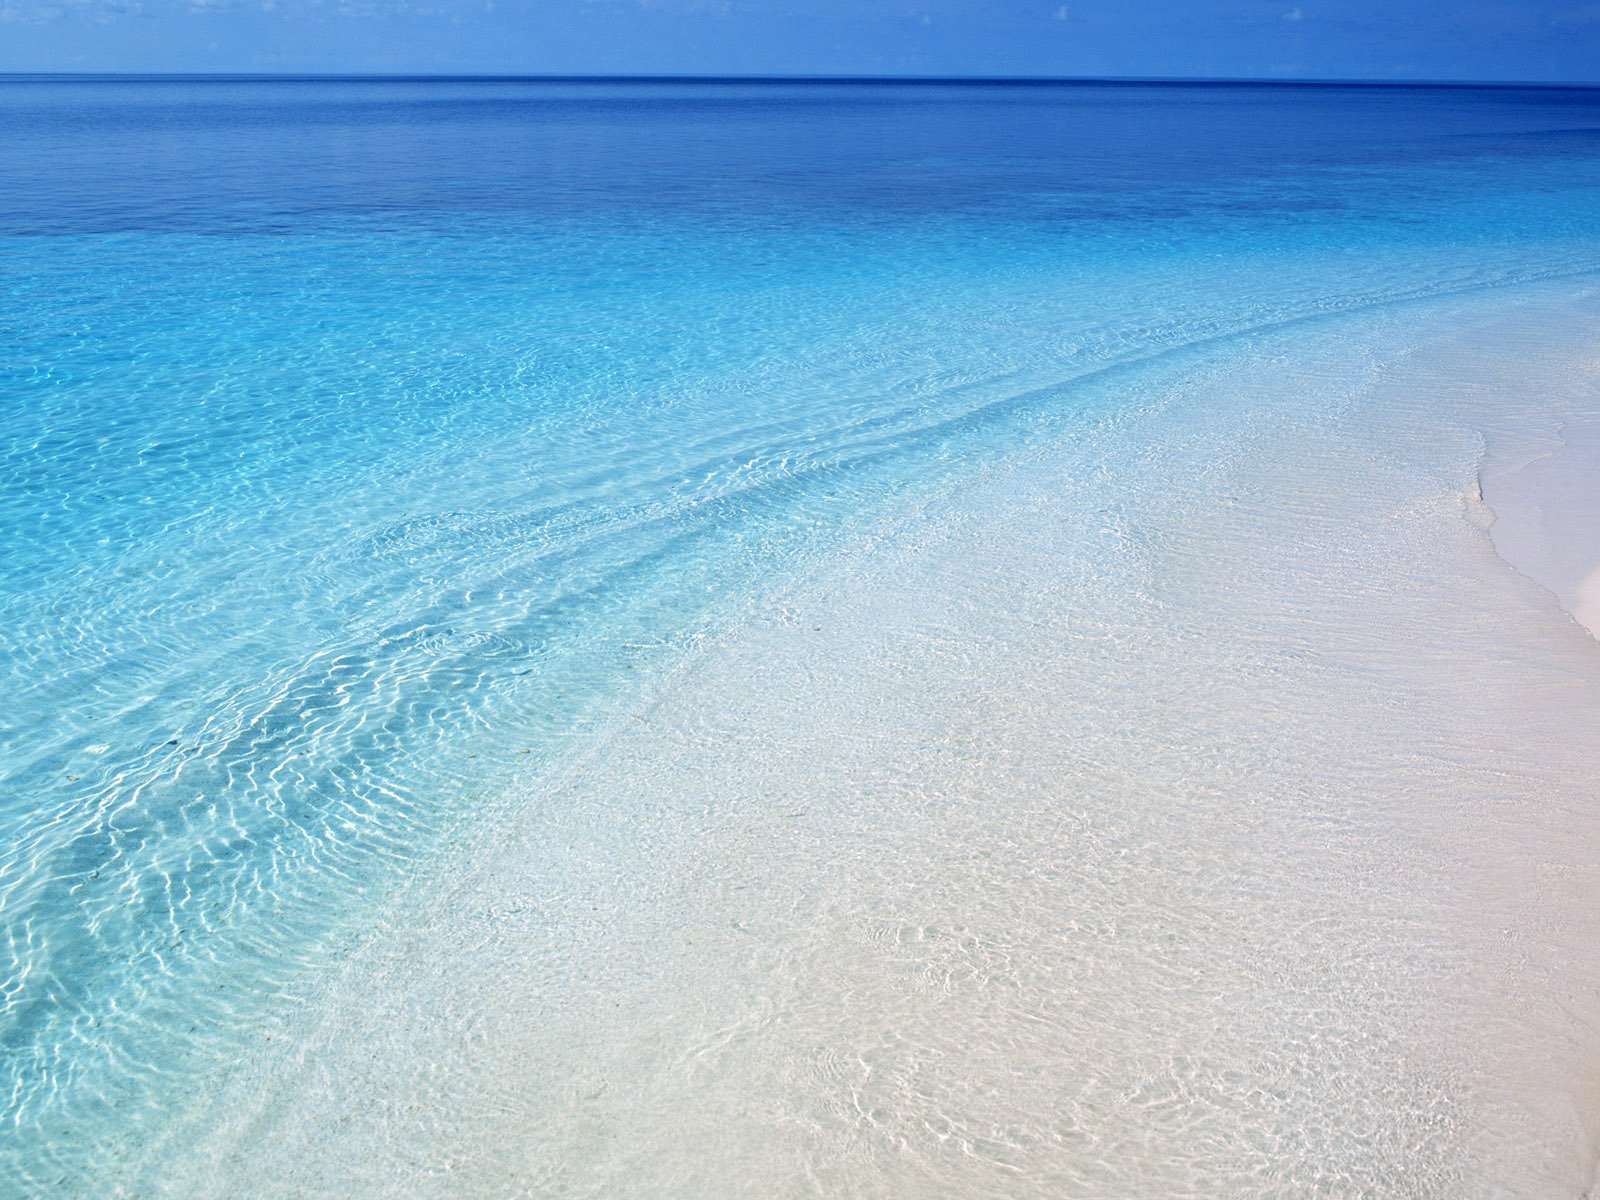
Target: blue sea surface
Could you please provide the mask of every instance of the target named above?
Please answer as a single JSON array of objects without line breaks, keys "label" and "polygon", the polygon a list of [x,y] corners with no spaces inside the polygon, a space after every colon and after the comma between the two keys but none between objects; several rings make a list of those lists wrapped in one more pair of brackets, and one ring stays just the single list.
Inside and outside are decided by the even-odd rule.
[{"label": "blue sea surface", "polygon": [[751,610],[778,580],[919,493],[1113,412],[1076,381],[1252,330],[1426,297],[1600,271],[1600,90],[1220,85],[0,78],[0,1161],[6,1195],[111,1195],[141,1140],[309,997],[372,916],[439,847],[517,804],[518,790],[710,630]]}]

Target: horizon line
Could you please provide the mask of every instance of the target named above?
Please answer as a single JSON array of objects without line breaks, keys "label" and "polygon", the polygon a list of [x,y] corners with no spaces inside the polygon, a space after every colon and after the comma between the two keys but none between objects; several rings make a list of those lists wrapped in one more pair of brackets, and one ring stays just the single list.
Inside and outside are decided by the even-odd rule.
[{"label": "horizon line", "polygon": [[900,74],[649,73],[643,74],[400,72],[289,72],[37,71],[0,71],[0,82],[71,81],[362,82],[692,83],[1011,85],[1226,86],[1391,88],[1600,90],[1600,81],[1566,81],[1309,77],[1115,75],[1095,76]]}]

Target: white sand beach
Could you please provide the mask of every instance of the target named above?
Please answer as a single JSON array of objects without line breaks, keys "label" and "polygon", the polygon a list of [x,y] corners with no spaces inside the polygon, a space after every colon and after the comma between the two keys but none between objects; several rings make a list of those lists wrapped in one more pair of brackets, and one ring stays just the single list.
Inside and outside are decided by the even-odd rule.
[{"label": "white sand beach", "polygon": [[1530,416],[1520,428],[1503,430],[1493,442],[1482,476],[1483,496],[1496,516],[1490,531],[1499,552],[1513,566],[1548,589],[1577,621],[1600,639],[1600,394],[1599,390],[1557,420]]}]

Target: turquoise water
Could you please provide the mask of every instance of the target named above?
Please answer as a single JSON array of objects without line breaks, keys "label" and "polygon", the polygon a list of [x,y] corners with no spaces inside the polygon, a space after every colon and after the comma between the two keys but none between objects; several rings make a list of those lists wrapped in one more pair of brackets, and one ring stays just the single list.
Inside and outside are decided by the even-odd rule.
[{"label": "turquoise water", "polygon": [[1116,413],[1118,389],[1081,385],[1182,348],[1373,306],[1600,271],[1600,93],[1583,91],[1125,86],[0,80],[0,553],[6,711],[0,731],[0,1097],[0,1174],[26,1194],[107,1194],[125,1158],[202,1080],[251,1054],[433,852],[490,821],[680,655],[848,537],[933,488]]}]

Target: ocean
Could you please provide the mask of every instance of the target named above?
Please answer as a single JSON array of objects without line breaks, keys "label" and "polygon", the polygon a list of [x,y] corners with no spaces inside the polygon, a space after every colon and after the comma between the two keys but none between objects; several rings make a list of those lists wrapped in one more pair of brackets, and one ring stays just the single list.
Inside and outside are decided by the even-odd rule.
[{"label": "ocean", "polygon": [[[1538,1135],[1501,1148],[1481,1131],[1551,1130],[1584,1174],[1595,1144],[1586,1100],[1555,1127],[1539,1105],[1580,1085],[1502,1086],[1511,1069],[1423,1054],[1445,1024],[1552,1064],[1599,1063],[1576,978],[1553,968],[1532,1002],[1512,989],[1433,1027],[1419,1015],[1483,963],[1473,919],[1526,959],[1580,896],[1596,755],[1582,734],[1600,691],[1591,641],[1460,516],[1485,456],[1513,418],[1590,412],[1600,276],[1600,90],[1132,83],[2,77],[0,95],[0,1177],[7,1195],[931,1195],[1560,1194]],[[1514,843],[1524,880],[1424,902],[1446,857],[1468,877]],[[1350,938],[1322,960],[1308,948],[1323,921]],[[934,895],[941,919],[898,910]]]}]

